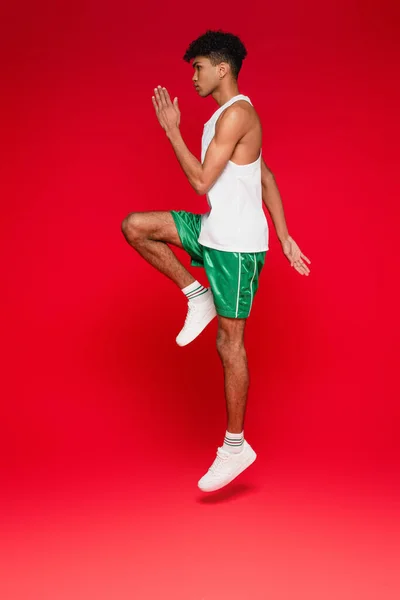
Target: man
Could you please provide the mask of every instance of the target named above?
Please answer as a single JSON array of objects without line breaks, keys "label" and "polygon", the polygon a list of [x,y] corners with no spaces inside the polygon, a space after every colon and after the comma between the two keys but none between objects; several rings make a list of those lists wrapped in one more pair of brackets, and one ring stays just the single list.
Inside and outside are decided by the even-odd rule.
[{"label": "man", "polygon": [[[246,320],[250,313],[268,247],[268,225],[262,207],[263,200],[269,212],[284,253],[294,268],[304,276],[311,272],[305,262],[311,263],[288,233],[281,198],[272,173],[261,157],[262,129],[259,118],[249,98],[239,93],[237,78],[247,51],[238,37],[228,33],[210,30],[191,43],[183,58],[187,62],[193,59],[194,74],[192,80],[200,97],[212,96],[219,107],[205,125],[202,140],[201,163],[188,149],[179,131],[180,111],[177,98],[172,102],[166,89],[158,85],[152,100],[158,120],[169,139],[184,173],[198,195],[206,194],[210,210],[204,215],[181,211],[132,212],[123,220],[122,229],[127,241],[144,259],[177,284],[188,299],[188,310],[184,326],[175,341],[182,347],[195,339],[214,317],[218,317],[217,349],[221,359],[224,372],[227,419],[227,427],[223,445],[217,449],[217,456],[208,471],[197,484],[202,491],[213,491],[221,488],[230,482],[255,461],[256,454],[244,437],[244,423],[249,379],[244,337]],[[211,288],[203,287],[180,262],[167,243],[185,249],[191,257],[191,266],[204,266]]]}]

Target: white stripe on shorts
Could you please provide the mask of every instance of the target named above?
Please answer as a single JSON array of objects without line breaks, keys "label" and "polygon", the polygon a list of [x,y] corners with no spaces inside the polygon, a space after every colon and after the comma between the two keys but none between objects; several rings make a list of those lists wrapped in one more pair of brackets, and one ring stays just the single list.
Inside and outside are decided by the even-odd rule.
[{"label": "white stripe on shorts", "polygon": [[238,314],[239,301],[240,289],[241,269],[241,254],[239,251],[239,272],[238,283],[237,296],[236,313],[235,317],[237,318]]},{"label": "white stripe on shorts", "polygon": [[253,282],[256,272],[257,261],[256,260],[255,253],[254,256],[255,263],[253,276],[250,285],[251,297],[251,301],[249,309],[249,316],[251,310],[253,299]]}]

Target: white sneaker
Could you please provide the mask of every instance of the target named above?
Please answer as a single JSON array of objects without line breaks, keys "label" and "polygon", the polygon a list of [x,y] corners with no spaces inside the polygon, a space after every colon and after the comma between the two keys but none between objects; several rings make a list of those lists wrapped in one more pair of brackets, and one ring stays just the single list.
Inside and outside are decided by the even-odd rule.
[{"label": "white sneaker", "polygon": [[176,338],[176,343],[180,346],[185,346],[194,340],[212,320],[217,315],[214,303],[212,292],[208,291],[209,299],[205,301],[201,302],[188,301],[188,310],[183,328],[182,329]]},{"label": "white sneaker", "polygon": [[234,479],[255,461],[257,455],[248,443],[244,440],[243,448],[241,452],[236,454],[230,453],[219,447],[217,451],[217,456],[207,473],[198,481],[198,486],[202,491],[207,492],[215,491],[223,487],[229,483]]}]

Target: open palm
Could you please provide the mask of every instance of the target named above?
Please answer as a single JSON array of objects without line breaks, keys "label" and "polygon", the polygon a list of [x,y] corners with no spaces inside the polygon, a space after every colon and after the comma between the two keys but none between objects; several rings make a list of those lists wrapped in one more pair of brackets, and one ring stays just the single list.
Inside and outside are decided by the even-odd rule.
[{"label": "open palm", "polygon": [[291,236],[288,236],[288,238],[282,242],[282,249],[285,255],[288,259],[291,264],[300,274],[309,276],[310,270],[304,261],[311,263],[310,259],[305,256],[301,251],[297,244]]}]

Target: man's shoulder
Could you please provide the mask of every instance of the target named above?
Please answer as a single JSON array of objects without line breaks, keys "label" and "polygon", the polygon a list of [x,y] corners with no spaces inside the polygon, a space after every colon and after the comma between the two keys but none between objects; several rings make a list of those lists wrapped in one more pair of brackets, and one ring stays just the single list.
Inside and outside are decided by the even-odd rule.
[{"label": "man's shoulder", "polygon": [[245,122],[251,119],[258,118],[257,112],[252,104],[245,100],[238,100],[225,109],[218,120],[220,122],[232,120],[233,121],[241,121]]},{"label": "man's shoulder", "polygon": [[224,110],[218,119],[216,124],[219,126],[223,124],[223,123],[230,124],[236,123],[240,124],[244,124],[254,117],[258,113],[256,113],[254,108],[248,101],[244,100],[238,100]]}]

